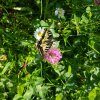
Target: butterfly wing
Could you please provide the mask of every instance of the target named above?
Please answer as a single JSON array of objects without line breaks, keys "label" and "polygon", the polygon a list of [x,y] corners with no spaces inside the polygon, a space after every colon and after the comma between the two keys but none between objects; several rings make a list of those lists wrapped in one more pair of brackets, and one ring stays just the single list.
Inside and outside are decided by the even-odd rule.
[{"label": "butterfly wing", "polygon": [[50,49],[53,43],[53,36],[50,30],[45,29],[45,31],[40,40],[39,42],[38,40],[37,47],[40,52],[42,56],[44,56],[46,52]]}]

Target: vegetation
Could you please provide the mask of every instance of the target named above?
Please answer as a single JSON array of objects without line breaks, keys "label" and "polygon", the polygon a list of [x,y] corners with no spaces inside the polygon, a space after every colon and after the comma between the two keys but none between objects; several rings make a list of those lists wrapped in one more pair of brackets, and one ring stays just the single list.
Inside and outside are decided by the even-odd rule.
[{"label": "vegetation", "polygon": [[[100,100],[100,6],[95,4],[94,4],[93,0],[0,0],[0,100]],[[36,40],[34,36],[34,31],[40,27],[45,27],[51,29],[54,37],[57,42],[58,42],[58,46],[62,54],[62,57],[58,64],[51,64],[44,60],[36,47]],[[56,8],[62,8],[64,11],[64,15],[59,16],[55,15]]]}]

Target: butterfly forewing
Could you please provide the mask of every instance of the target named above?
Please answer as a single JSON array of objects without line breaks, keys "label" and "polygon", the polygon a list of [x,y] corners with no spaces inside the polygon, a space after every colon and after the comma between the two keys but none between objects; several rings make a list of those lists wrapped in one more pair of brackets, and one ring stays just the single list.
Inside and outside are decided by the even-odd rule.
[{"label": "butterfly forewing", "polygon": [[50,49],[53,43],[53,36],[50,30],[46,29],[45,29],[44,33],[41,38],[39,42],[38,40],[37,47],[39,50],[42,56],[44,56],[46,52]]}]

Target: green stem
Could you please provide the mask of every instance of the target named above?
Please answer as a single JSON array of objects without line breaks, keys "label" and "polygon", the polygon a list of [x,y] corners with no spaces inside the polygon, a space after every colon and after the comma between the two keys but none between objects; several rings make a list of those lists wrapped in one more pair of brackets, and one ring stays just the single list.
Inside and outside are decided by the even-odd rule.
[{"label": "green stem", "polygon": [[42,11],[43,13],[42,5],[43,7],[42,3],[42,0],[41,1],[41,12],[40,19],[42,16]]},{"label": "green stem", "polygon": [[49,0],[46,0],[46,3],[44,15],[44,20],[45,20],[47,13],[47,9]]},{"label": "green stem", "polygon": [[41,78],[42,76],[42,63],[40,63],[41,69]]},{"label": "green stem", "polygon": [[100,52],[98,51],[93,47],[89,44],[87,45],[97,53],[100,54]]},{"label": "green stem", "polygon": [[9,14],[5,7],[4,8],[1,4],[0,7],[4,9],[7,14]]}]

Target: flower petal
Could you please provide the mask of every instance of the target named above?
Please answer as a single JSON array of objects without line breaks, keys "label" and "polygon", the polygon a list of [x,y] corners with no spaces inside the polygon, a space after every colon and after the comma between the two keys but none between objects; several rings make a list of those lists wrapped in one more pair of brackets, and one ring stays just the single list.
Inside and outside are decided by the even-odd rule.
[{"label": "flower petal", "polygon": [[38,33],[40,32],[42,34],[44,33],[44,28],[39,27],[39,29],[38,27],[34,33],[34,37],[38,40],[40,40],[42,36],[42,35],[40,37]]},{"label": "flower petal", "polygon": [[59,62],[59,61],[62,57],[61,53],[60,53],[59,49],[55,48],[52,48],[48,50],[44,57],[44,59],[48,61],[49,63],[54,64]]}]

